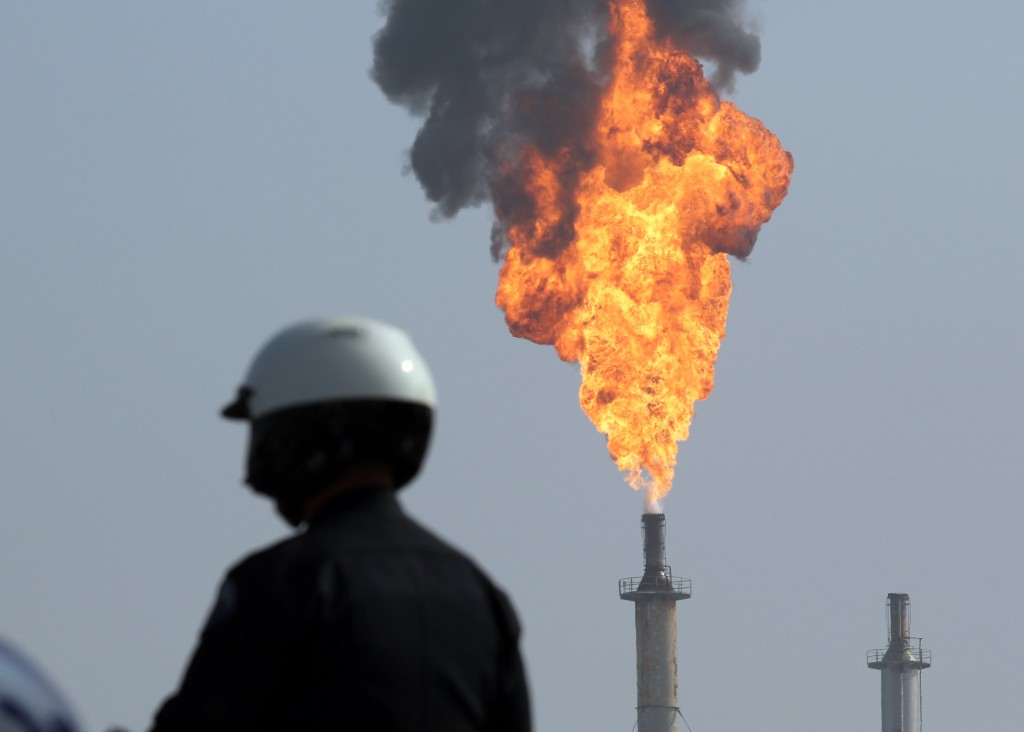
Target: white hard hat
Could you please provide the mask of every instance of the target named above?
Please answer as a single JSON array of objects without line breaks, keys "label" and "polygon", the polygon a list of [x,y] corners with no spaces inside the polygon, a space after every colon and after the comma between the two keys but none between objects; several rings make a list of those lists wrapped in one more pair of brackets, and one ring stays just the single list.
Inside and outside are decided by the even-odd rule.
[{"label": "white hard hat", "polygon": [[0,639],[0,732],[77,732],[79,728],[69,707],[60,694],[39,669],[10,645]]},{"label": "white hard hat", "polygon": [[306,320],[287,327],[271,338],[257,354],[233,403],[224,408],[222,414],[228,418],[254,420],[283,409],[314,404],[361,400],[379,400],[405,402],[436,409],[437,397],[433,380],[425,361],[406,333],[397,327],[367,318],[350,316]]}]

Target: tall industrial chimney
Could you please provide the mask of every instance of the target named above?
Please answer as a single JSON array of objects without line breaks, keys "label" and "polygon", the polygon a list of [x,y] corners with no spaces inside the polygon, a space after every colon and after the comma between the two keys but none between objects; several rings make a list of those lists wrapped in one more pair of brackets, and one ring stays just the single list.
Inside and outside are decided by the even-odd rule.
[{"label": "tall industrial chimney", "polygon": [[921,649],[921,638],[910,636],[910,603],[908,594],[890,593],[888,597],[889,623],[889,644],[887,648],[868,651],[868,668],[881,670],[881,694],[882,732],[920,732],[922,720],[921,707],[921,688],[920,671],[931,666],[931,651]]},{"label": "tall industrial chimney", "polygon": [[635,603],[635,616],[637,663],[637,732],[679,732],[678,673],[676,653],[676,601],[691,597],[691,585],[689,580],[673,577],[665,559],[665,514],[659,513],[642,515],[643,548],[645,565],[643,577],[624,578],[619,581],[620,598]]}]

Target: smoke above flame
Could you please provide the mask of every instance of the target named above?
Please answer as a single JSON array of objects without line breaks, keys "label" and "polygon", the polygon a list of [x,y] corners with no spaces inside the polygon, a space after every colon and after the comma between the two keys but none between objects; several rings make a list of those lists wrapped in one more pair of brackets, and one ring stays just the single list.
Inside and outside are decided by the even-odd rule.
[{"label": "smoke above flame", "polygon": [[634,488],[645,487],[652,506],[671,488],[679,442],[687,438],[695,401],[710,394],[731,291],[728,255],[748,257],[760,228],[785,197],[793,159],[763,125],[720,98],[695,55],[713,62],[718,87],[731,87],[736,71],[753,72],[759,62],[760,44],[738,19],[737,3],[726,0],[464,0],[436,3],[397,0],[385,5],[390,14],[375,43],[374,77],[389,98],[427,117],[410,152],[412,167],[439,216],[452,216],[464,207],[491,200],[496,214],[491,253],[504,259],[496,297],[512,334],[555,347],[560,358],[581,365],[580,406],[607,439],[609,452]]}]

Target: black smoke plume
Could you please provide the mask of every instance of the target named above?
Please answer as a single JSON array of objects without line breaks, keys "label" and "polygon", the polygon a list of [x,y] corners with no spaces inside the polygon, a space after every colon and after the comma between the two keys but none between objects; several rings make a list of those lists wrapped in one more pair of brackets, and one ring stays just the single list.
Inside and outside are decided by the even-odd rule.
[{"label": "black smoke plume", "polygon": [[[591,129],[606,76],[608,0],[385,0],[381,5],[387,21],[375,38],[372,76],[388,99],[425,118],[410,151],[411,167],[439,217],[452,217],[463,208],[493,200],[498,218],[492,237],[492,253],[497,257],[504,244],[505,227],[531,219],[530,199],[518,186],[514,167],[515,151],[528,142],[547,154],[563,148],[571,153],[560,182],[568,203],[579,175],[592,164],[582,131]],[[720,88],[730,89],[736,72],[750,73],[759,66],[760,39],[745,29],[740,13],[742,0],[645,0],[657,32],[691,55],[715,63],[712,81]],[[571,204],[563,207],[565,219],[554,226],[538,254],[553,255],[572,241],[575,214]]]}]

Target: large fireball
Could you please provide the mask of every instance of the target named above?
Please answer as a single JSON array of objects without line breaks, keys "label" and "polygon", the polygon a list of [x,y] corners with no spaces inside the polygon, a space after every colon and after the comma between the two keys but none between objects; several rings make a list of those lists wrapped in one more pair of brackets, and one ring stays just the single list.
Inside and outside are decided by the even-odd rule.
[{"label": "large fireball", "polygon": [[512,334],[554,346],[561,359],[580,363],[580,406],[607,439],[609,452],[634,488],[646,487],[649,501],[661,499],[672,486],[679,442],[687,439],[695,402],[708,396],[713,386],[715,361],[725,329],[731,285],[728,255],[748,256],[760,228],[786,195],[793,161],[771,132],[715,93],[698,62],[655,34],[642,0],[614,0],[610,5],[611,71],[592,129],[581,129],[582,144],[545,151],[530,143],[518,149],[496,181],[512,179],[533,215],[527,219],[505,208],[499,195],[493,196],[508,244],[496,297]]}]

